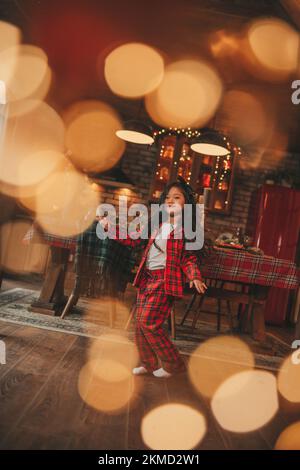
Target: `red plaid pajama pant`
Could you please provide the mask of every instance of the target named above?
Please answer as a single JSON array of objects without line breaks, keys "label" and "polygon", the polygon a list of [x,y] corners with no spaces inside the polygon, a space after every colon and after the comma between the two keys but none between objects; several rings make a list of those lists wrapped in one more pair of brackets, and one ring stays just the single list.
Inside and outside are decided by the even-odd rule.
[{"label": "red plaid pajama pant", "polygon": [[162,366],[167,372],[173,372],[185,370],[185,366],[184,362],[175,346],[171,341],[167,333],[163,327],[164,322],[170,315],[174,301],[174,297],[165,293],[164,284],[164,269],[152,270],[145,269],[138,293],[136,307],[136,342],[139,352],[141,363],[148,371],[154,371]]}]

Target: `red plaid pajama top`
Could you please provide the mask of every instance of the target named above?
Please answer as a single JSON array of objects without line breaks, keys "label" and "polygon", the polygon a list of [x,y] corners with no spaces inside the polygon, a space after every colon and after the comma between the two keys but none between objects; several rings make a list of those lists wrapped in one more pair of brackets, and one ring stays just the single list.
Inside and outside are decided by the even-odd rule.
[{"label": "red plaid pajama top", "polygon": [[[201,272],[198,266],[198,261],[195,253],[191,250],[186,250],[183,235],[183,231],[181,228],[181,238],[175,234],[175,231],[172,231],[167,241],[166,252],[166,265],[164,273],[164,279],[165,293],[175,297],[183,297],[183,290],[186,279],[189,281],[197,279],[202,280]],[[152,234],[145,249],[136,275],[133,284],[135,287],[140,287],[142,283],[144,273],[146,269],[146,261],[149,250],[158,232],[158,228]],[[117,226],[116,231],[116,240],[124,245],[133,247],[143,242],[142,238],[134,239],[128,235],[124,238],[119,238],[119,229]],[[109,229],[108,234],[113,234]]]}]

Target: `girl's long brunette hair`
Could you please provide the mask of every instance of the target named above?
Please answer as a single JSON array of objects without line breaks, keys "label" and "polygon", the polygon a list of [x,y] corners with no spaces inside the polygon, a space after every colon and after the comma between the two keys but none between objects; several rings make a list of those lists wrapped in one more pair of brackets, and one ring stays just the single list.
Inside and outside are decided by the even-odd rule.
[{"label": "girl's long brunette hair", "polygon": [[[159,199],[158,203],[159,207],[158,219],[157,216],[154,220],[154,222],[160,221],[159,222],[157,227],[153,221],[153,217],[149,216],[147,228],[148,232],[148,237],[151,236],[151,229],[159,228],[163,220],[163,205],[169,192],[173,188],[178,188],[183,195],[185,200],[185,204],[189,204],[191,208],[191,217],[192,215],[191,225],[192,231],[195,232],[196,230],[196,221],[197,223],[196,215],[197,207],[196,196],[192,188],[184,179],[179,176],[177,181],[172,182],[167,185],[164,189]],[[203,248],[195,251],[200,260],[207,254],[207,245],[205,242]],[[193,240],[186,240],[184,232],[184,207],[182,213],[182,223],[184,240],[190,242]],[[154,242],[154,246],[160,251],[162,251],[160,247]]]}]

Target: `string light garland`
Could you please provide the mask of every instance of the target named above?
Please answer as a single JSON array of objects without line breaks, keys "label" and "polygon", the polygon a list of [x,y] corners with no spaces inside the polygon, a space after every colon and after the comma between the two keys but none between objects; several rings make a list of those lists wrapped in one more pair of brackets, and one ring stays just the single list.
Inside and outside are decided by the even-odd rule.
[{"label": "string light garland", "polygon": [[[215,154],[216,161],[214,170],[212,176],[212,186],[213,188],[216,184],[219,191],[227,191],[228,185],[228,177],[230,178],[231,171],[234,157],[242,158],[242,151],[240,147],[231,142],[230,138],[222,133],[219,133],[219,138],[224,141],[224,144],[220,143],[221,147],[228,148],[228,154],[218,156]],[[189,147],[193,139],[203,136],[205,138],[209,129],[193,129],[189,127],[187,128],[170,127],[168,128],[164,128],[156,129],[153,134],[153,138],[156,142],[169,136],[174,136],[178,138],[183,137],[187,139],[186,143]],[[173,166],[176,167],[185,161],[187,162],[192,159],[189,155],[189,151],[184,145],[178,163],[177,161],[173,162]],[[160,156],[163,156],[168,146],[163,140],[160,150]],[[191,168],[188,168],[185,177],[188,183],[191,179]],[[161,165],[159,162],[156,175],[160,175]],[[226,208],[229,203],[228,198],[228,193],[227,196],[224,202]],[[163,181],[163,175],[158,178]],[[218,133],[218,131],[213,130],[214,132]]]},{"label": "string light garland", "polygon": [[[162,137],[170,136],[174,136],[181,137],[183,136],[190,139],[201,136],[204,133],[198,129],[193,129],[189,127],[185,128],[170,127],[168,128],[164,128],[158,129],[154,131],[153,135],[154,141]],[[242,156],[242,152],[241,147],[234,145],[227,136],[224,135],[223,138],[227,147],[229,152],[234,155],[240,157]]]}]

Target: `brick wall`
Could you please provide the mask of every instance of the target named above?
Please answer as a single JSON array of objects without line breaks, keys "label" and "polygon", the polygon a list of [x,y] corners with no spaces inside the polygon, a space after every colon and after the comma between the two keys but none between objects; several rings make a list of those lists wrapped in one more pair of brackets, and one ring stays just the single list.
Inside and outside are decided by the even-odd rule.
[{"label": "brick wall", "polygon": [[[270,172],[288,172],[293,175],[294,187],[300,189],[300,154],[285,153],[272,149],[268,150],[258,148],[250,150],[244,158],[238,162],[234,183],[233,197],[231,215],[212,214],[208,214],[206,218],[206,228],[208,236],[215,238],[222,232],[227,231],[234,232],[239,225],[245,232],[248,215],[249,206],[252,192],[264,183],[267,176]],[[149,192],[155,170],[156,158],[156,151],[155,147],[141,147],[131,145],[127,150],[126,155],[123,159],[122,168],[131,179],[136,186],[142,198],[143,202],[148,200],[149,196]]]},{"label": "brick wall", "polygon": [[[249,206],[252,192],[264,183],[266,176],[273,171],[287,171],[293,174],[295,187],[300,188],[300,155],[288,153],[282,156],[271,150],[262,152],[258,149],[253,150],[243,159],[238,162],[237,169],[234,181],[234,187],[231,215],[208,214],[206,217],[206,231],[208,236],[214,239],[222,232],[235,232],[238,225],[245,232],[248,215]],[[106,184],[99,187],[102,202],[118,205],[118,195],[126,195],[128,198],[128,206],[133,203],[146,203],[149,198],[150,187],[155,170],[156,160],[156,151],[155,147],[149,147],[129,145],[126,154],[123,158],[122,163],[122,169],[130,178],[135,186],[134,190],[122,188],[117,188]],[[66,289],[66,294],[69,295],[73,287],[75,276],[73,262],[71,257],[65,285]]]}]

